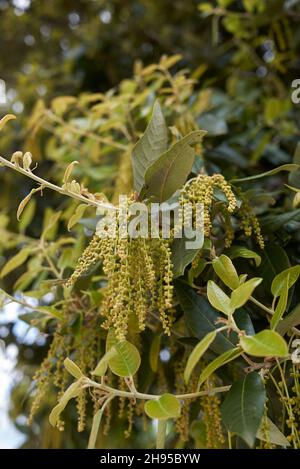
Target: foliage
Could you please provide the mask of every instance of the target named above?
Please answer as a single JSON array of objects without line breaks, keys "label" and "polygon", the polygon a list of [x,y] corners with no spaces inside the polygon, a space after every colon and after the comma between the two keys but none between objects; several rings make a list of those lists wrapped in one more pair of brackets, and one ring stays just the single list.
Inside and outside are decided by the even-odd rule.
[{"label": "foliage", "polygon": [[[29,121],[25,152],[14,153],[11,160],[1,158],[2,164],[38,184],[24,195],[18,211],[20,222],[18,233],[13,230],[5,213],[1,219],[1,248],[5,257],[1,273],[4,283],[3,302],[17,301],[30,311],[24,319],[52,337],[48,352],[35,376],[35,387],[31,397],[31,419],[50,413],[50,423],[67,434],[74,425],[76,404],[79,431],[91,430],[88,447],[105,446],[117,420],[131,446],[138,446],[136,435],[148,427],[150,438],[146,444],[153,445],[155,437],[152,419],[158,419],[157,447],[162,447],[162,433],[169,429],[166,442],[168,447],[285,447],[299,448],[299,360],[295,351],[295,341],[299,333],[299,211],[295,194],[287,185],[300,188],[297,152],[293,163],[291,156],[298,143],[297,121],[300,111],[291,104],[284,80],[293,68],[297,38],[288,33],[294,26],[293,9],[282,10],[283,2],[242,2],[217,2],[216,6],[201,1],[198,9],[221,35],[223,45],[230,44],[230,53],[223,52],[222,88],[208,76],[214,70],[197,69],[194,74],[180,67],[180,56],[163,56],[158,63],[144,66],[136,62],[133,77],[122,81],[117,89],[54,98],[50,103],[38,102]],[[204,236],[201,249],[191,252],[171,234],[171,239],[102,240],[94,233],[100,209],[117,203],[118,194],[131,194],[130,202],[175,200],[182,208],[186,201],[204,203]],[[268,62],[259,56],[271,38],[275,57]],[[6,117],[1,132],[3,136],[11,124]],[[29,298],[36,298],[36,305],[32,307]],[[39,220],[30,232],[34,218]],[[32,165],[38,160],[39,170]]]}]

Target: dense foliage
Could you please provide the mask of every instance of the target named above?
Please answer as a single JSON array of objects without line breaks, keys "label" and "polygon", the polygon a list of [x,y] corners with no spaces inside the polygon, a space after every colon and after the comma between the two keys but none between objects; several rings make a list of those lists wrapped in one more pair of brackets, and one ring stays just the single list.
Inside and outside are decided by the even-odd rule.
[{"label": "dense foliage", "polygon": [[[296,52],[299,41],[297,5],[293,2],[219,1],[215,4],[187,2],[190,9],[198,12],[191,31],[208,44],[202,51],[181,49],[184,56],[165,56],[146,66],[136,60],[131,78],[124,78],[116,88],[80,92],[73,96],[57,96],[50,100],[38,101],[24,124],[27,128],[24,152],[15,151],[10,161],[1,157],[1,162],[14,171],[0,170],[5,186],[1,227],[3,302],[17,301],[27,310],[21,319],[40,329],[48,339],[48,352],[34,376],[34,387],[28,390],[28,380],[34,360],[22,363],[23,376],[14,391],[13,417],[24,413],[29,417],[32,442],[45,447],[84,447],[89,439],[89,446],[149,447],[163,444],[167,432],[167,447],[219,448],[224,447],[299,447],[299,290],[299,165],[298,137],[299,107],[291,101],[291,82],[299,68]],[[126,212],[135,201],[155,202],[202,203],[204,207],[204,239],[201,249],[191,250],[172,232],[170,239],[101,238],[95,231],[102,205],[117,204],[120,193],[129,195]],[[1,120],[1,148],[14,148],[11,115]],[[150,2],[153,16],[157,7],[168,14],[162,2]],[[17,226],[8,210],[19,205]],[[186,59],[194,65],[194,73],[182,67]],[[43,440],[35,435],[35,420],[39,426]],[[61,433],[47,425],[49,413],[50,423],[65,432]],[[174,31],[161,37],[166,45]],[[140,55],[136,48],[128,66]],[[158,433],[151,421],[158,418]],[[23,187],[16,201],[17,187]],[[75,425],[84,437],[76,435]],[[80,65],[88,75],[89,67]]]}]

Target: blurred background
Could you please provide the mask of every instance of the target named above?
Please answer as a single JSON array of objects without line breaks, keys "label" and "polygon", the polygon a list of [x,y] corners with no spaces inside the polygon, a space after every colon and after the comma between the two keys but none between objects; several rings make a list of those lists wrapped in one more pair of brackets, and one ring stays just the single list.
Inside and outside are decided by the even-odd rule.
[{"label": "blurred background", "polygon": [[[58,148],[53,142],[53,132],[48,134],[34,128],[39,117],[38,110],[51,104],[54,98],[65,95],[76,96],[86,93],[104,93],[137,74],[140,67],[160,62],[162,56],[179,55],[171,69],[171,74],[187,67],[195,81],[195,92],[210,90],[214,98],[212,107],[199,118],[199,126],[210,131],[213,162],[225,160],[242,172],[252,168],[268,169],[291,161],[299,136],[299,107],[291,102],[292,81],[300,76],[300,2],[296,0],[221,0],[209,2],[194,0],[10,0],[0,0],[0,79],[5,82],[6,103],[0,104],[0,117],[7,113],[14,113],[18,120],[0,135],[0,154],[7,157],[17,150],[30,150],[44,172],[49,170],[54,160],[66,161],[78,158],[76,145],[72,147],[66,142]],[[20,304],[12,303],[4,306],[0,312],[0,448],[35,447],[85,447],[87,435],[70,430],[62,435],[56,430],[50,430],[47,421],[48,409],[40,413],[33,426],[27,426],[28,397],[32,388],[32,375],[46,353],[49,337],[25,322],[24,309]],[[1,196],[0,201],[0,260],[1,266],[16,248],[16,237],[20,232],[15,215],[19,202],[29,192],[32,184],[0,167]],[[40,201],[34,215],[28,215],[28,226],[21,228],[21,233],[34,237],[39,235],[42,215],[49,206],[55,209],[59,205],[55,193],[52,200]],[[92,189],[101,187],[104,181],[109,185],[115,178],[115,167],[110,163],[95,175],[85,174]],[[12,292],[16,277],[9,276],[1,280],[1,288]],[[90,154],[91,145],[83,149]],[[193,94],[188,98],[193,102]]]}]

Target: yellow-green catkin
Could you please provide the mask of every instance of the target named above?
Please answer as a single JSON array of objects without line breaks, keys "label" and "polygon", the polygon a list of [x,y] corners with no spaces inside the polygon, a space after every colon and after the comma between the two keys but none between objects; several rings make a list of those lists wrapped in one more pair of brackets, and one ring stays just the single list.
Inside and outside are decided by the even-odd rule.
[{"label": "yellow-green catkin", "polygon": [[153,310],[158,313],[165,333],[169,335],[172,322],[172,315],[168,311],[173,306],[173,297],[171,252],[168,240],[161,238],[146,239],[142,238],[133,239],[119,232],[121,228],[117,227],[116,237],[104,237],[95,235],[90,244],[79,259],[78,266],[66,285],[70,286],[92,265],[102,258],[103,264],[103,271],[107,278],[107,282],[101,307],[101,314],[105,319],[103,324],[104,328],[114,327],[116,335],[119,340],[123,340],[127,337],[129,317],[137,317],[139,330],[145,330],[147,310]]},{"label": "yellow-green catkin", "polygon": [[135,401],[132,399],[130,399],[127,408],[127,416],[128,426],[124,433],[124,435],[126,439],[130,438],[132,432],[133,426],[134,417]]},{"label": "yellow-green catkin", "polygon": [[295,449],[300,449],[300,431],[299,427],[300,405],[300,392],[299,379],[300,375],[299,370],[299,365],[297,366],[294,365],[290,368],[289,373],[290,379],[293,384],[289,393],[286,386],[281,380],[278,384],[281,389],[280,399],[285,409],[285,423],[287,428],[288,434],[287,438],[291,445]]},{"label": "yellow-green catkin", "polygon": [[36,383],[36,390],[34,398],[31,407],[29,418],[29,424],[31,424],[34,417],[36,413],[39,409],[42,402],[47,392],[53,377],[53,370],[56,359],[57,350],[63,348],[63,344],[64,340],[59,329],[55,334],[52,342],[49,349],[47,356],[42,363],[39,369],[32,378]]},{"label": "yellow-green catkin", "polygon": [[[70,381],[70,375],[66,370],[64,366],[64,361],[66,357],[71,357],[79,366],[84,373],[88,374],[95,368],[97,357],[97,342],[98,344],[97,331],[98,314],[95,309],[85,313],[85,299],[74,296],[64,305],[63,312],[64,320],[60,321],[54,334],[47,356],[33,378],[36,383],[36,390],[31,409],[29,419],[30,423],[41,405],[50,386],[54,385],[58,390],[57,396],[59,400],[65,391]],[[82,391],[77,399],[77,406],[79,417],[78,428],[81,432],[85,427],[85,411],[86,391]],[[75,314],[82,315],[82,326],[75,336],[69,324],[70,318]],[[57,425],[59,430],[64,430],[64,423],[60,419]]]},{"label": "yellow-green catkin", "polygon": [[245,196],[242,196],[242,204],[239,211],[239,214],[241,218],[241,225],[246,236],[249,237],[254,234],[257,243],[261,249],[264,249],[265,244],[261,232],[261,228],[259,222],[255,213],[253,209],[250,205],[249,202]]},{"label": "yellow-green catkin", "polygon": [[224,219],[224,227],[225,235],[224,244],[227,249],[231,246],[234,239],[234,230],[232,225],[230,213],[225,209],[227,208],[223,206],[219,208],[221,209],[220,210]]},{"label": "yellow-green catkin", "polygon": [[210,449],[215,449],[220,448],[225,444],[225,440],[222,427],[220,406],[221,402],[219,397],[215,394],[216,395],[208,395],[201,398],[201,406],[203,413],[203,420],[205,424],[206,430],[206,447]]},{"label": "yellow-green catkin", "polygon": [[233,213],[235,211],[237,204],[236,198],[230,185],[221,174],[215,174],[211,176],[200,174],[195,178],[191,179],[182,189],[179,201],[180,207],[180,213],[179,218],[182,219],[187,216],[185,212],[187,204],[191,204],[193,213],[196,213],[196,206],[201,203],[203,207],[203,223],[204,233],[207,238],[211,235],[212,223],[212,217],[211,212],[214,201],[214,189],[217,188],[221,190],[227,199],[226,209],[229,214]]},{"label": "yellow-green catkin", "polygon": [[[195,392],[197,388],[198,377],[194,373],[191,377],[188,384],[185,383],[183,376],[186,360],[184,359],[181,361],[176,363],[174,367],[175,379],[175,388],[177,394],[184,394],[188,393]],[[179,435],[181,441],[186,443],[189,439],[190,417],[190,407],[192,403],[195,399],[184,399],[181,406],[181,412],[180,417],[176,419],[176,430]]]},{"label": "yellow-green catkin", "polygon": [[72,286],[78,279],[81,275],[85,274],[88,269],[92,266],[98,262],[101,255],[101,247],[102,247],[99,243],[99,239],[97,235],[94,235],[91,241],[77,262],[76,268],[74,272],[66,284],[67,288],[68,287]]}]

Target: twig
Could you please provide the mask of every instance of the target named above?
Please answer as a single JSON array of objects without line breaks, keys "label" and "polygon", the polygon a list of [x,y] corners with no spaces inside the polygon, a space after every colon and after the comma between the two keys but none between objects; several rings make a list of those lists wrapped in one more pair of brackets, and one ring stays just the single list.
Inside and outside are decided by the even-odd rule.
[{"label": "twig", "polygon": [[104,208],[112,210],[118,210],[115,206],[111,204],[102,202],[87,198],[80,194],[74,192],[68,191],[60,187],[41,178],[30,171],[28,171],[0,156],[0,161],[3,165],[20,173],[28,177],[37,182],[37,183],[57,192],[80,201],[88,205],[91,205],[97,207]]},{"label": "twig", "polygon": [[[94,387],[102,390],[110,394],[123,397],[140,399],[141,400],[152,400],[159,399],[161,395],[155,395],[151,394],[141,393],[137,391],[124,391],[117,389],[113,388],[102,383],[98,383],[86,377],[84,380],[84,387]],[[193,392],[195,393],[179,394],[175,395],[176,398],[181,399],[191,399],[208,395],[212,395],[217,393],[226,392],[230,390],[230,385],[226,386],[218,387],[203,391]]]}]

